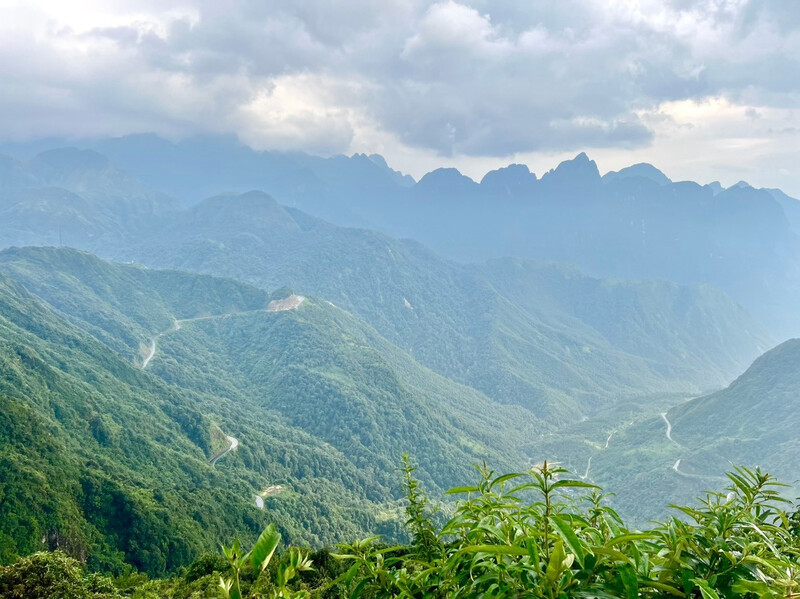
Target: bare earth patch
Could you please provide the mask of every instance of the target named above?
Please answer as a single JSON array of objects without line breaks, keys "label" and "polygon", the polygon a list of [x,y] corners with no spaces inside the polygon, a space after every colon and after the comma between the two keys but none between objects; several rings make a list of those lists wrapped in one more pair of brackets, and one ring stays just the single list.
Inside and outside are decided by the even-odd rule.
[{"label": "bare earth patch", "polygon": [[305,299],[303,296],[293,294],[288,297],[283,299],[275,300],[270,301],[267,307],[267,312],[275,312],[295,309],[300,306]]},{"label": "bare earth patch", "polygon": [[283,485],[271,485],[265,489],[259,494],[254,497],[255,505],[261,509],[264,509],[264,498],[272,495],[276,495],[280,493],[283,489]]}]

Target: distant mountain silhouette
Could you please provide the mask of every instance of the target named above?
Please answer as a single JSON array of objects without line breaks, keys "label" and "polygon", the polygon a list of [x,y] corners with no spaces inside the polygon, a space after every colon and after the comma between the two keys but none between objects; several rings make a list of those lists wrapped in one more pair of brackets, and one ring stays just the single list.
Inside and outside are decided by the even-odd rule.
[{"label": "distant mountain silhouette", "polygon": [[636,178],[636,177],[648,179],[662,185],[666,185],[673,182],[665,174],[651,164],[645,163],[640,163],[615,171],[607,173],[603,176],[603,182],[609,182],[626,178]]},{"label": "distant mountain silhouette", "polygon": [[[81,186],[90,173],[102,173],[111,186],[125,188],[125,198],[144,197],[112,169],[130,173],[151,189],[157,189],[191,204],[218,193],[263,189],[283,205],[298,208],[338,225],[372,228],[399,237],[414,238],[450,258],[461,261],[477,261],[508,256],[575,263],[593,276],[629,278],[661,278],[684,284],[712,284],[725,290],[783,339],[800,332],[800,240],[800,202],[776,190],[757,190],[742,182],[726,190],[716,183],[673,182],[654,166],[642,163],[600,176],[597,165],[583,152],[537,178],[522,164],[490,172],[478,184],[454,169],[436,169],[417,182],[391,169],[381,157],[361,154],[323,158],[297,153],[253,151],[231,137],[200,137],[173,143],[149,134],[82,143],[109,157],[114,166],[104,172],[97,156],[74,155],[83,174],[62,182],[56,174],[66,157],[42,155],[27,163],[6,159],[0,162],[0,176],[6,205],[16,190],[37,185],[56,185],[77,193],[102,186],[100,180]],[[169,204],[157,202],[142,210],[146,213],[161,211]]]}]

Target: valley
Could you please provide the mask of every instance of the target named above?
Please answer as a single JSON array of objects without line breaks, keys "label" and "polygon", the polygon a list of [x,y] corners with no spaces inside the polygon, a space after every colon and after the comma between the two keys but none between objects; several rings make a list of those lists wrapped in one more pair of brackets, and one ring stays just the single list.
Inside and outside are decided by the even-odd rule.
[{"label": "valley", "polygon": [[[418,465],[417,474],[445,514],[454,508],[443,492],[469,477],[475,463],[510,472],[554,459],[583,480],[617,494],[611,505],[637,526],[664,515],[667,503],[687,502],[707,488],[718,486],[731,461],[767,463],[784,477],[797,476],[792,443],[775,446],[792,424],[776,431],[764,426],[751,437],[710,424],[690,426],[684,413],[708,412],[708,418],[723,423],[730,408],[713,399],[774,344],[777,336],[725,292],[708,284],[679,284],[667,280],[602,278],[566,264],[505,257],[471,263],[449,261],[415,241],[330,223],[255,191],[217,195],[186,208],[160,195],[91,153],[61,152],[57,157],[80,171],[83,189],[100,183],[121,190],[116,206],[136,203],[140,222],[122,219],[106,198],[83,191],[82,202],[101,202],[103,218],[82,212],[81,228],[67,231],[78,247],[9,247],[0,253],[0,276],[5,283],[5,338],[19,340],[4,350],[5,383],[0,391],[49,433],[60,444],[55,464],[72,464],[74,484],[58,487],[51,518],[26,505],[21,489],[9,491],[30,532],[8,526],[0,530],[4,560],[29,551],[49,535],[86,556],[92,568],[115,571],[129,564],[158,576],[187,563],[232,531],[251,539],[266,522],[276,523],[289,542],[317,547],[377,531],[389,538],[403,538],[396,473],[399,456],[410,452]],[[98,520],[91,485],[110,486],[138,517],[143,538],[163,537],[159,554],[116,531],[113,514]],[[20,220],[0,226],[3,243],[48,243]],[[26,458],[16,449],[4,476],[15,479],[26,476]],[[195,539],[183,554],[174,552],[178,534]],[[36,378],[22,365],[30,354],[43,374]],[[13,212],[33,218],[26,204],[13,199]],[[181,471],[171,484],[158,483],[161,473]],[[71,388],[68,403],[54,388]],[[131,482],[119,482],[120,472],[130,472]]]},{"label": "valley", "polygon": [[0,0],[0,599],[800,599],[800,2],[723,0],[512,2],[476,0],[200,1]]}]

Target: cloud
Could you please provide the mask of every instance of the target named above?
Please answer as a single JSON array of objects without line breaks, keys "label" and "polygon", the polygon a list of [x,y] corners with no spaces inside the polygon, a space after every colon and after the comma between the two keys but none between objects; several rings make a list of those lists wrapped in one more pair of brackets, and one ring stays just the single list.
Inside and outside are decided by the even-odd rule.
[{"label": "cloud", "polygon": [[[231,1],[86,0],[68,3],[34,0],[0,6],[0,137],[19,139],[51,135],[92,136],[152,131],[172,137],[211,132],[233,132],[255,147],[297,149],[326,153],[376,150],[357,145],[366,141],[447,157],[486,157],[600,148],[627,150],[645,148],[674,133],[658,116],[668,104],[717,98],[759,115],[784,114],[784,124],[773,131],[798,129],[790,110],[800,102],[800,12],[793,3],[776,0],[565,0],[543,3],[526,0],[490,1],[357,0]],[[738,128],[755,120],[734,118],[724,111]]]}]

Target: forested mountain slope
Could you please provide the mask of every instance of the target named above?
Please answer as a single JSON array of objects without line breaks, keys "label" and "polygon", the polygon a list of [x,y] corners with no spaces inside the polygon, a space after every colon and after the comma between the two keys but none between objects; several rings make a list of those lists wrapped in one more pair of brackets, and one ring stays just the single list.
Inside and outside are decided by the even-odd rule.
[{"label": "forested mountain slope", "polygon": [[121,247],[126,240],[153,234],[160,218],[179,209],[178,201],[148,187],[132,175],[118,168],[105,157],[93,151],[61,148],[44,152],[27,161],[19,161],[0,155],[0,236],[4,245],[68,245],[97,251],[102,248]]},{"label": "forested mountain slope", "polygon": [[[0,227],[0,244],[55,243],[55,239],[120,260],[235,277],[267,290],[288,285],[325,299],[363,318],[387,339],[436,372],[482,391],[497,401],[525,405],[539,416],[559,422],[603,408],[610,397],[625,397],[663,391],[694,393],[725,385],[772,342],[770,336],[722,293],[696,288],[680,288],[664,283],[623,283],[595,282],[562,267],[543,268],[532,282],[517,274],[530,268],[467,267],[446,261],[414,242],[396,240],[374,232],[337,227],[295,209],[283,207],[261,192],[213,197],[184,212],[94,152],[64,149],[46,152],[26,162],[7,161],[2,183],[10,194],[20,189],[38,201],[58,193],[72,200],[63,204],[57,198],[33,211],[26,203],[11,203]],[[581,194],[593,186],[592,169],[578,159],[541,179],[545,189],[559,189],[562,184]],[[515,194],[528,193],[535,178],[519,167],[487,178],[487,189],[513,188]],[[430,175],[418,185],[431,195],[430,210],[459,199],[442,199],[460,175],[445,172]],[[397,178],[371,158],[372,168],[383,168],[383,185],[398,185]],[[645,181],[635,171],[608,183]],[[475,206],[452,205],[454,215],[471,212]],[[483,187],[466,180],[458,194]],[[608,319],[622,309],[635,318]],[[355,182],[359,171],[344,169]],[[415,201],[407,207],[413,215]]]},{"label": "forested mountain slope", "polygon": [[700,372],[718,372],[718,380],[725,381],[743,368],[741,358],[751,350],[753,339],[760,339],[759,353],[768,349],[770,342],[762,327],[740,306],[732,304],[727,296],[717,288],[705,285],[681,286],[667,281],[602,279],[587,276],[576,268],[554,263],[541,263],[510,259],[490,261],[475,268],[498,290],[516,304],[545,318],[561,318],[573,329],[577,320],[596,331],[612,345],[624,351],[656,362],[668,376],[696,381]]},{"label": "forested mountain slope", "polygon": [[[0,536],[4,561],[40,548],[60,546],[89,559],[93,567],[115,570],[127,562],[153,574],[176,568],[231,534],[257,531],[267,520],[278,521],[290,539],[317,545],[378,529],[391,533],[396,525],[394,465],[400,452],[411,450],[423,457],[421,473],[433,490],[442,488],[470,471],[472,463],[486,458],[509,466],[526,461],[518,446],[544,427],[525,410],[498,405],[472,389],[461,387],[423,368],[380,337],[369,326],[325,302],[309,299],[293,310],[270,312],[268,294],[232,281],[111,264],[75,250],[35,248],[1,253],[0,326],[2,330],[2,440],[0,455],[3,472]],[[212,468],[209,459],[228,445],[224,435],[235,436],[240,446]],[[162,331],[153,359],[143,371],[143,346]],[[277,484],[281,492],[264,496],[266,513],[256,507],[254,497]],[[184,536],[192,541],[176,548]]]},{"label": "forested mountain slope", "polygon": [[[411,237],[448,257],[463,261],[479,261],[507,256],[574,263],[593,276],[644,279],[667,279],[682,284],[711,284],[724,290],[782,339],[800,331],[800,322],[793,307],[800,294],[800,245],[797,226],[800,202],[777,190],[755,189],[743,183],[724,189],[717,183],[674,182],[652,165],[639,164],[601,176],[596,164],[583,153],[538,176],[519,164],[488,172],[478,184],[454,169],[436,169],[415,183],[392,170],[380,157],[359,155],[321,158],[298,153],[256,152],[230,138],[203,137],[174,144],[154,136],[133,136],[81,144],[99,151],[155,189],[161,189],[193,204],[222,191],[264,190],[279,201],[341,225],[368,227],[399,237]],[[30,168],[11,161],[5,169],[0,165],[0,181],[11,187],[30,186]],[[73,183],[83,177],[43,179],[73,191],[81,189]],[[20,155],[31,155],[34,147],[58,147],[57,139],[48,144],[8,148]],[[45,163],[65,163],[65,159],[45,153]],[[68,223],[71,214],[64,212],[61,221]],[[32,174],[42,180],[38,166]],[[50,225],[51,240],[58,232]]]},{"label": "forested mountain slope", "polygon": [[790,482],[800,479],[800,440],[797,435],[800,425],[800,340],[794,339],[782,344],[757,359],[749,369],[725,389],[681,405],[670,411],[668,415],[674,430],[672,436],[680,444],[703,455],[716,454],[721,458],[718,464],[748,462],[768,465],[775,474]]},{"label": "forested mountain slope", "polygon": [[[214,197],[193,208],[186,217],[175,221],[161,240],[141,250],[140,261],[158,266],[229,275],[267,289],[285,285],[325,298],[365,319],[387,338],[441,374],[478,388],[497,401],[518,403],[549,419],[568,419],[596,408],[610,397],[673,390],[696,392],[725,384],[771,343],[767,334],[723,293],[660,283],[594,282],[574,270],[557,267],[541,268],[537,280],[517,275],[526,268],[465,267],[442,259],[415,242],[400,241],[369,231],[336,227],[295,210],[284,208],[261,192]],[[636,319],[618,318],[616,330],[605,330],[601,313],[574,309],[578,304],[614,312],[623,296]],[[571,294],[572,281],[583,281],[575,289],[580,297]],[[619,292],[607,299],[609,285]]]},{"label": "forested mountain slope", "polygon": [[214,450],[211,435],[212,422],[197,409],[204,398],[175,389],[145,373],[78,328],[67,323],[18,284],[3,276],[0,280],[0,370],[3,443],[0,447],[2,502],[0,531],[3,559],[48,547],[62,547],[74,554],[89,559],[93,567],[120,568],[123,560],[154,573],[174,567],[215,542],[218,536],[234,530],[257,529],[259,514],[249,513],[242,494],[247,488],[239,478],[227,479],[206,463]]},{"label": "forested mountain slope", "polygon": [[[724,481],[724,474],[735,464],[759,466],[795,488],[786,490],[786,497],[794,499],[800,478],[800,444],[797,437],[800,394],[800,341],[794,339],[786,342],[767,352],[725,389],[702,397],[675,403],[674,407],[637,420],[621,410],[605,422],[585,422],[571,431],[563,430],[540,445],[547,447],[550,453],[559,454],[579,474],[589,458],[589,478],[619,493],[615,501],[622,512],[640,520],[654,517],[658,506],[668,502],[684,503]],[[593,444],[582,442],[588,429],[593,432],[597,442]]]},{"label": "forested mountain slope", "polygon": [[[619,292],[608,296],[608,283],[588,284],[589,279],[558,267],[542,269],[532,285],[517,273],[527,268],[466,267],[442,259],[414,242],[396,240],[370,231],[337,227],[296,210],[284,207],[262,192],[213,197],[186,211],[143,209],[141,220],[131,219],[116,200],[102,199],[107,179],[122,181],[118,193],[134,205],[145,192],[93,153],[63,150],[30,161],[62,164],[58,181],[88,196],[83,211],[75,212],[87,238],[77,246],[92,248],[108,257],[237,278],[268,290],[287,285],[324,298],[366,320],[383,336],[438,373],[477,388],[497,401],[524,405],[542,417],[560,421],[601,408],[609,398],[675,390],[693,393],[724,385],[772,342],[767,334],[723,294],[659,283],[614,283]],[[16,204],[20,218],[5,221],[6,232],[0,226],[0,241],[14,244],[20,230],[43,231],[38,242],[49,242],[58,223],[61,237],[65,222],[49,207],[33,213]],[[604,316],[615,312],[623,295],[631,300],[625,309],[638,315],[635,319],[616,319],[611,331]],[[36,198],[56,190],[25,189]],[[575,309],[573,291],[581,295],[579,302],[591,310]],[[86,193],[87,180],[97,185],[95,192]],[[571,289],[575,277],[588,282]],[[150,222],[147,227],[132,227],[134,223]],[[605,306],[602,316],[594,307]]]}]

